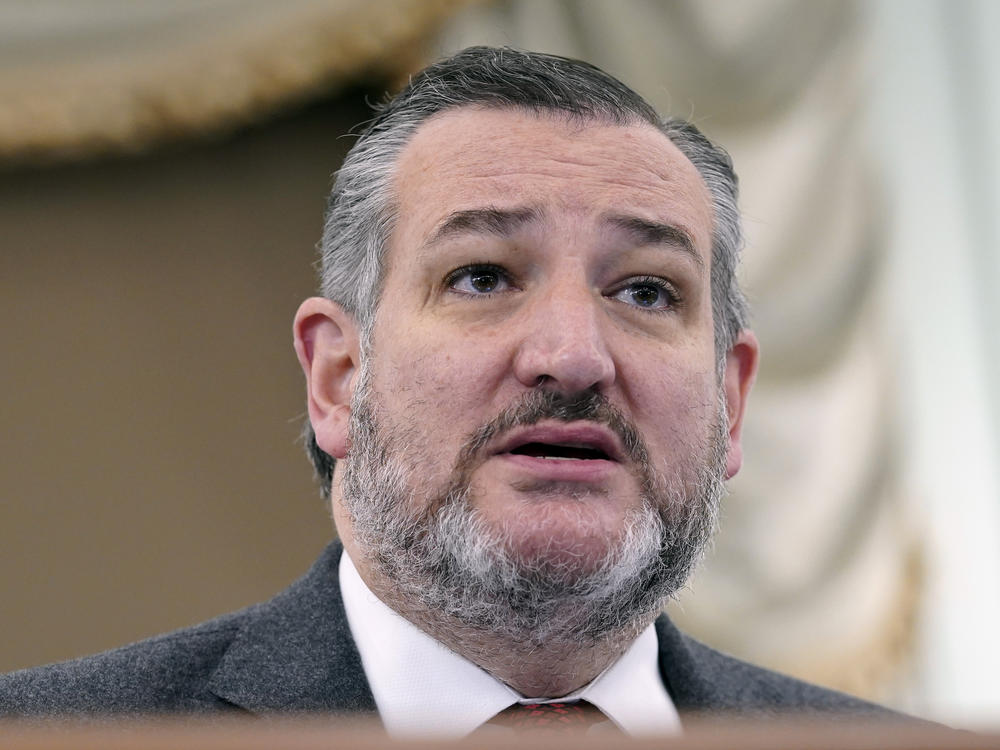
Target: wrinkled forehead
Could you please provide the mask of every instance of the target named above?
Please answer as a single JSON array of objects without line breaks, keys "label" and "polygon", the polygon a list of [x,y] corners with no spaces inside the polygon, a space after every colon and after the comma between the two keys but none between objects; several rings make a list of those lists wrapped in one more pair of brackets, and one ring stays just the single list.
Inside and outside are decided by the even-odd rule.
[{"label": "wrinkled forehead", "polygon": [[475,107],[461,107],[436,114],[421,125],[400,155],[392,182],[398,217],[395,238],[405,245],[424,240],[449,213],[461,209],[525,205],[582,217],[597,211],[614,211],[677,225],[692,237],[709,262],[714,207],[708,190],[696,167],[661,130],[645,122],[622,124],[557,112]]}]

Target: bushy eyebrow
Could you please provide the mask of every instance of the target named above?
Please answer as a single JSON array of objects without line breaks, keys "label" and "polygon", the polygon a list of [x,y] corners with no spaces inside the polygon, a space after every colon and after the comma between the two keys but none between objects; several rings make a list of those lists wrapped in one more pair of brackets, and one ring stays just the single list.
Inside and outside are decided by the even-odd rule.
[{"label": "bushy eyebrow", "polygon": [[[525,224],[539,221],[542,217],[541,211],[531,206],[511,209],[483,208],[454,211],[433,231],[424,246],[429,246],[451,237],[472,234],[497,236],[503,238],[509,237]],[[625,214],[608,214],[601,217],[601,222],[616,230],[626,232],[637,245],[669,246],[680,250],[690,257],[703,270],[705,262],[688,233],[680,227]]]},{"label": "bushy eyebrow", "polygon": [[526,207],[514,209],[502,209],[490,208],[463,210],[452,212],[433,232],[425,245],[433,244],[453,236],[469,234],[481,234],[508,237],[525,224],[538,220],[541,214],[535,209]]},{"label": "bushy eyebrow", "polygon": [[627,215],[610,214],[602,217],[602,222],[621,231],[627,232],[638,245],[661,245],[675,247],[691,257],[702,270],[705,265],[705,261],[695,247],[690,235],[684,230],[676,226]]}]

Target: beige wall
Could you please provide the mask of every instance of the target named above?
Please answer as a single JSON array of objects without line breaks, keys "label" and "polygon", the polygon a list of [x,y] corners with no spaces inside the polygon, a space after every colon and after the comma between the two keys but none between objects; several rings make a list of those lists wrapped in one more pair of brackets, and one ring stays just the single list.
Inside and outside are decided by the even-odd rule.
[{"label": "beige wall", "polygon": [[303,571],[333,533],[297,437],[304,408],[303,382],[291,347],[290,325],[297,303],[314,290],[313,260],[329,178],[351,140],[340,136],[368,115],[358,93],[219,142],[175,146],[154,155],[0,174],[0,374],[2,429],[0,456],[0,606],[4,633],[0,641],[0,671],[72,657],[194,622],[270,596]]}]

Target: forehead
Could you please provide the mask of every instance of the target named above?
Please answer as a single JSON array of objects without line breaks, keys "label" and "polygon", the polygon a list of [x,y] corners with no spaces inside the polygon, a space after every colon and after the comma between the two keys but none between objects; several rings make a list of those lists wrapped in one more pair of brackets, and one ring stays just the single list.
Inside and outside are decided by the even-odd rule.
[{"label": "forehead", "polygon": [[394,247],[407,247],[425,240],[454,211],[485,208],[530,208],[555,221],[561,218],[575,225],[609,211],[670,224],[686,232],[708,263],[711,254],[712,200],[696,168],[664,134],[647,123],[616,125],[599,121],[571,119],[560,113],[464,107],[436,115],[423,124],[405,147],[397,165],[394,186],[398,207]]}]

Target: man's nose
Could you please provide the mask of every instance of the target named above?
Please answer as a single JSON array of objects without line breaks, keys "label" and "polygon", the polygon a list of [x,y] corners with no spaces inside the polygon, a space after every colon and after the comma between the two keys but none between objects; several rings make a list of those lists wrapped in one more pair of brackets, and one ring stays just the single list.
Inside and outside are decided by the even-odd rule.
[{"label": "man's nose", "polygon": [[527,387],[535,387],[543,384],[567,393],[576,393],[590,389],[604,390],[614,382],[616,370],[614,361],[608,346],[601,304],[604,300],[590,289],[566,284],[557,288],[541,291],[525,312],[524,332],[515,356],[514,371],[518,380]]}]

